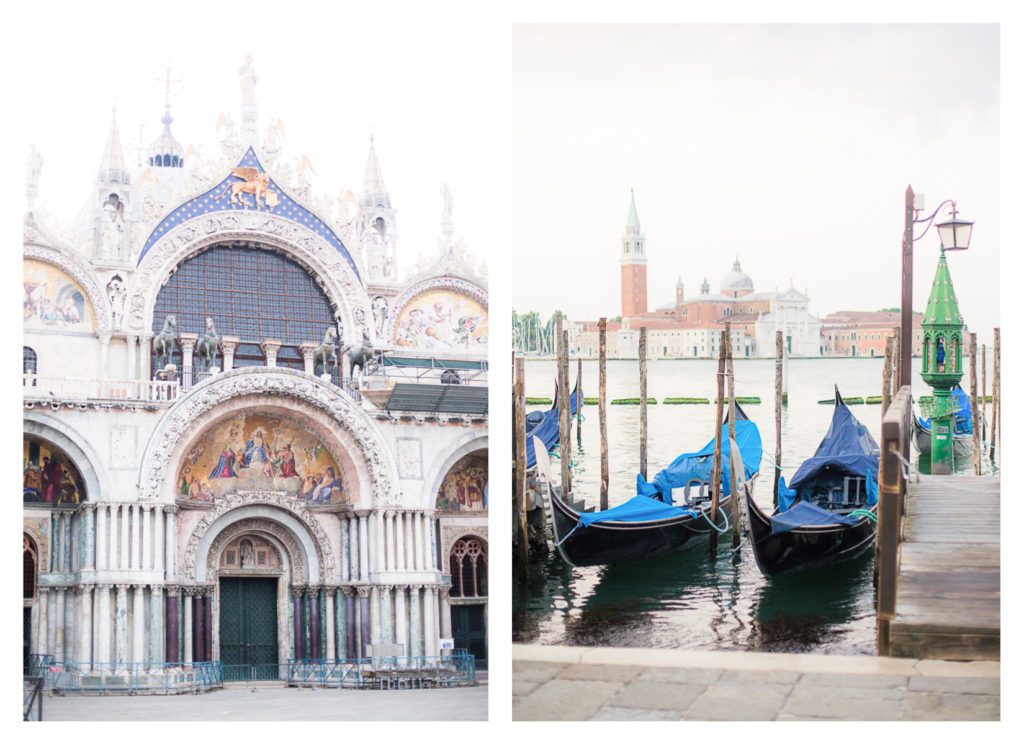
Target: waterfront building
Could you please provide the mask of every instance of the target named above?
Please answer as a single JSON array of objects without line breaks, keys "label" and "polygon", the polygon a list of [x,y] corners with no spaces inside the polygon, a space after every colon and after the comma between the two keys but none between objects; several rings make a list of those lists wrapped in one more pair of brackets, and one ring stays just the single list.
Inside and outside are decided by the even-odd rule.
[{"label": "waterfront building", "polygon": [[[53,655],[57,662],[113,669],[215,660],[276,678],[288,659],[440,654],[449,639],[485,664],[487,623],[488,293],[485,273],[454,236],[451,193],[442,188],[437,256],[404,280],[398,270],[397,218],[371,138],[361,193],[328,200],[314,195],[304,170],[285,157],[279,120],[259,123],[251,58],[241,69],[242,101],[237,127],[223,115],[213,157],[195,157],[174,138],[170,105],[144,162],[132,169],[125,161],[116,118],[96,151],[100,165],[85,209],[67,228],[38,208],[43,158],[35,150],[29,155],[23,253],[23,509],[25,654]],[[412,255],[431,252],[426,245],[410,245]]]},{"label": "waterfront building", "polygon": [[[886,341],[901,324],[900,312],[896,311],[865,312],[861,311],[839,311],[824,318],[822,322],[821,335],[822,355],[844,357],[884,357]],[[912,317],[913,332],[912,351],[913,356],[920,356],[922,348],[922,314],[914,313]]]}]

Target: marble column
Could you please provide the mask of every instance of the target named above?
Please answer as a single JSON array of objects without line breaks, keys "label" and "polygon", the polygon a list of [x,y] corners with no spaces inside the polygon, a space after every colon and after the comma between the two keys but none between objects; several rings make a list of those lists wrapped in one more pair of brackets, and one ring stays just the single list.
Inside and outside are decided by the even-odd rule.
[{"label": "marble column", "polygon": [[333,659],[336,657],[335,634],[335,596],[338,588],[331,586],[324,586],[325,621],[325,632],[326,646],[325,655],[327,659]]},{"label": "marble column", "polygon": [[213,625],[212,614],[213,586],[208,586],[202,598],[202,605],[204,624],[203,649],[204,653],[204,660],[209,661],[213,661]]},{"label": "marble column", "polygon": [[129,551],[130,545],[129,541],[130,519],[129,505],[125,503],[120,505],[120,515],[119,519],[120,525],[120,538],[119,542],[120,556],[118,569],[126,570],[130,567],[129,558]]},{"label": "marble column", "polygon": [[425,645],[427,656],[437,656],[439,653],[439,648],[438,639],[439,635],[438,616],[438,605],[437,590],[436,586],[428,586],[425,591],[425,597],[427,612],[425,622]]},{"label": "marble column", "polygon": [[399,571],[405,571],[408,567],[405,555],[405,513],[400,511],[396,515],[396,523],[395,527],[396,541],[396,569]]},{"label": "marble column", "polygon": [[107,530],[108,505],[103,503],[96,503],[96,529],[95,533],[96,541],[96,570],[106,570],[108,565]]},{"label": "marble column", "polygon": [[421,570],[425,568],[422,562],[422,549],[423,535],[421,527],[421,512],[415,512],[410,515],[412,519],[412,528],[413,540],[410,545],[413,555],[413,568],[416,570]]},{"label": "marble column", "polygon": [[77,619],[79,626],[79,631],[75,656],[73,661],[82,664],[87,670],[92,662],[91,638],[92,634],[92,585],[77,585],[75,590],[78,601],[78,607]]},{"label": "marble column", "polygon": [[406,596],[406,588],[402,586],[397,586],[395,590],[395,611],[396,633],[396,643],[401,644],[403,648],[403,655],[410,655],[410,649],[408,637],[408,621],[405,598]]},{"label": "marble column", "polygon": [[321,655],[319,651],[320,632],[319,623],[319,588],[315,586],[311,586],[306,588],[306,603],[308,611],[309,623],[309,655],[311,659],[319,659]]},{"label": "marble column", "polygon": [[391,602],[392,585],[383,585],[380,590],[381,602],[381,642],[384,644],[393,644],[394,642]]},{"label": "marble column", "polygon": [[345,611],[346,651],[345,656],[349,659],[353,659],[359,657],[356,641],[356,637],[355,590],[351,587],[344,587],[343,591]]},{"label": "marble column", "polygon": [[144,663],[146,647],[145,642],[145,618],[144,585],[133,585],[133,613],[132,654],[131,662],[136,663]]},{"label": "marble column", "polygon": [[223,357],[223,370],[226,372],[233,368],[233,356],[240,340],[238,337],[228,336],[222,336],[220,346]]},{"label": "marble column", "polygon": [[96,522],[96,503],[87,502],[83,505],[85,522],[84,523],[84,544],[83,548],[84,558],[83,568],[87,571],[93,571],[96,567],[96,549],[95,542],[96,532],[95,528]]},{"label": "marble column", "polygon": [[188,587],[182,587],[182,608],[183,612],[182,625],[183,645],[182,643],[183,658],[182,662],[185,664],[191,664],[193,660],[193,632],[192,605],[191,600],[192,588]]},{"label": "marble column", "polygon": [[61,522],[62,526],[61,531],[62,535],[61,548],[61,566],[63,572],[72,572],[71,555],[71,546],[72,542],[71,533],[71,513],[65,511],[61,515]]},{"label": "marble column", "polygon": [[179,633],[178,602],[180,589],[176,586],[172,585],[167,587],[167,594],[165,602],[165,661],[172,664],[179,662],[178,645]]},{"label": "marble column", "polygon": [[342,515],[340,520],[341,538],[341,555],[340,578],[343,581],[350,581],[349,566],[349,526],[350,522],[347,516]]},{"label": "marble column", "polygon": [[358,523],[358,517],[354,514],[349,514],[346,522],[348,527],[350,553],[348,581],[357,581],[360,577],[360,553]]},{"label": "marble column", "polygon": [[79,620],[77,613],[80,607],[77,591],[74,587],[68,587],[65,594],[65,609],[62,617],[63,625],[63,637],[64,661],[69,662],[78,661],[77,655],[79,640],[77,632]]},{"label": "marble column", "polygon": [[[380,590],[377,586],[370,587],[369,600],[370,641],[374,648],[381,643],[381,628],[382,624],[380,610]],[[377,656],[375,651],[373,656]]]},{"label": "marble column", "polygon": [[385,570],[386,564],[386,551],[384,535],[384,524],[386,517],[386,513],[382,510],[376,512],[374,539],[376,551],[376,555],[372,563],[373,569],[377,572],[381,572]]},{"label": "marble column", "polygon": [[280,349],[282,342],[279,340],[264,340],[260,346],[262,351],[264,352],[266,365],[268,367],[276,367],[277,355]]},{"label": "marble column", "polygon": [[394,549],[393,530],[393,524],[394,512],[390,511],[383,512],[384,518],[384,556],[383,569],[389,572],[394,570],[394,566],[393,553]]},{"label": "marble column", "polygon": [[359,596],[360,636],[360,657],[367,657],[367,645],[370,644],[371,633],[370,626],[370,605],[369,600],[370,588],[366,586],[360,586],[357,591]]},{"label": "marble column", "polygon": [[48,590],[46,621],[45,629],[41,628],[41,633],[45,634],[47,654],[52,654],[55,658],[59,657],[59,651],[56,645],[57,609],[57,597],[59,588],[54,587]]},{"label": "marble column", "polygon": [[296,659],[305,659],[304,612],[304,603],[302,602],[303,590],[302,586],[293,586],[291,590],[294,606],[294,653]]},{"label": "marble column", "polygon": [[439,553],[437,545],[436,522],[433,514],[429,513],[426,515],[427,531],[427,539],[429,568],[435,571],[439,571],[441,564],[439,560]]},{"label": "marble column", "polygon": [[109,344],[111,337],[110,332],[102,332],[98,334],[101,346],[100,349],[99,364],[97,380],[102,381],[109,380],[108,371],[108,364]]},{"label": "marble column", "polygon": [[128,661],[129,651],[128,645],[127,584],[117,584],[115,616],[115,656],[118,670],[123,670]]},{"label": "marble column", "polygon": [[177,542],[176,515],[177,508],[173,506],[165,506],[163,510],[165,514],[165,555],[165,571],[164,575],[167,580],[171,580],[175,578],[177,574],[176,555]]},{"label": "marble column", "polygon": [[430,538],[429,529],[430,521],[428,516],[424,513],[419,513],[419,525],[421,537],[421,542],[420,546],[421,554],[420,560],[422,569],[427,570],[431,569],[430,562]]},{"label": "marble column", "polygon": [[150,570],[153,568],[152,553],[152,514],[153,510],[151,505],[142,505],[142,554],[139,568],[143,570]]},{"label": "marble column", "polygon": [[152,379],[151,363],[152,361],[151,356],[153,333],[141,335],[139,339],[140,352],[139,379],[143,381],[148,381]]},{"label": "marble column", "polygon": [[440,634],[442,638],[452,638],[450,605],[449,602],[449,595],[450,585],[441,586],[439,593],[440,603]]},{"label": "marble column", "polygon": [[65,650],[65,632],[66,596],[67,588],[59,586],[56,590],[55,606],[53,616],[54,633],[53,634],[53,642],[50,647],[58,662],[63,662],[67,661]]},{"label": "marble column", "polygon": [[45,587],[38,587],[37,592],[36,605],[38,608],[37,617],[35,621],[37,631],[36,634],[36,643],[34,653],[42,655],[48,654],[48,614],[49,588]]},{"label": "marble column", "polygon": [[165,557],[164,540],[165,536],[164,519],[164,512],[162,507],[158,505],[153,508],[153,524],[152,528],[153,532],[152,569],[162,573],[165,563]]},{"label": "marble column", "polygon": [[193,358],[194,350],[198,340],[198,335],[194,333],[182,333],[178,335],[182,353],[182,366],[180,380],[182,390],[189,390],[192,386],[195,379],[194,364]]},{"label": "marble column", "polygon": [[96,602],[96,611],[94,615],[95,620],[94,625],[95,649],[93,658],[96,662],[108,665],[114,661],[111,653],[112,619],[110,608],[110,595],[113,585],[109,584],[97,584],[95,588]]},{"label": "marble column", "polygon": [[410,656],[416,657],[423,656],[422,635],[422,620],[420,600],[420,595],[421,585],[411,585],[409,589],[410,593],[410,610],[409,614],[410,630]]},{"label": "marble column", "polygon": [[193,661],[198,662],[205,661],[205,650],[204,646],[205,632],[205,616],[202,601],[203,601],[201,588],[196,588],[194,593],[191,598],[193,625],[192,641],[193,653]]},{"label": "marble column", "polygon": [[306,374],[315,375],[315,361],[314,356],[317,343],[307,342],[299,345],[300,352],[303,359],[304,371]]},{"label": "marble column", "polygon": [[[149,640],[148,660],[152,667],[156,668],[164,661],[162,652],[165,638],[164,621],[164,611],[163,586],[158,584],[149,585],[150,593],[150,607],[148,628]],[[159,509],[154,513],[159,515]]]},{"label": "marble column", "polygon": [[367,536],[367,517],[365,512],[358,516],[359,522],[359,548],[360,564],[359,577],[360,581],[369,581],[368,568],[369,554]]}]

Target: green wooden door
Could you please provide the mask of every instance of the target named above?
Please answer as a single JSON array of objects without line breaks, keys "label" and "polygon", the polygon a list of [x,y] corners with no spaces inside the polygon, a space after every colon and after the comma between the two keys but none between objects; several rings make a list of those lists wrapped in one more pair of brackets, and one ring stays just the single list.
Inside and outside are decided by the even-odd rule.
[{"label": "green wooden door", "polygon": [[484,605],[480,604],[473,605],[451,605],[452,635],[455,649],[465,649],[474,656],[477,669],[487,670],[487,653]]},{"label": "green wooden door", "polygon": [[278,678],[277,610],[277,578],[225,578],[220,579],[220,654],[224,669],[224,680],[269,680]]}]

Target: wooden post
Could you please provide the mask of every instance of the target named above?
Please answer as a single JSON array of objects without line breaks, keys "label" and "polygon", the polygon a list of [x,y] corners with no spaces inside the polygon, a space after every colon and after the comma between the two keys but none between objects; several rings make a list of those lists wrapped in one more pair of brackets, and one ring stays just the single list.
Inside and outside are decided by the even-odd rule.
[{"label": "wooden post", "polygon": [[[996,456],[997,441],[1001,442],[1000,432],[1001,424],[1001,371],[1000,348],[1000,328],[995,328],[994,333],[993,385],[993,419],[990,438],[992,456]],[[997,461],[1001,462],[1001,453]]]},{"label": "wooden post", "polygon": [[782,385],[782,403],[788,406],[788,372],[789,354],[788,345],[784,343],[783,346],[783,362]]},{"label": "wooden post", "polygon": [[[721,493],[721,453],[722,449],[721,434],[723,423],[723,418],[725,363],[725,333],[723,330],[720,344],[717,382],[716,421],[715,440],[712,479],[712,499],[711,516],[712,522],[717,523],[717,519]],[[710,552],[713,557],[717,554],[718,532],[712,528],[710,536]]]},{"label": "wooden post", "polygon": [[977,395],[977,356],[976,333],[969,333],[969,339],[971,404],[973,452],[973,459],[974,475],[981,475],[981,455],[980,451],[981,445],[981,428]]},{"label": "wooden post", "polygon": [[775,387],[775,433],[776,437],[775,456],[775,472],[773,494],[773,503],[777,508],[778,502],[779,479],[781,476],[781,460],[782,456],[781,435],[782,391],[782,368],[783,346],[783,335],[781,331],[776,331]]},{"label": "wooden post", "polygon": [[529,540],[527,517],[526,486],[526,445],[525,422],[525,359],[520,356],[514,356],[514,440],[515,452],[513,492],[518,523],[519,540],[516,546],[516,555],[517,571],[521,576],[525,576],[528,562]]},{"label": "wooden post", "polygon": [[912,318],[913,272],[913,245],[914,205],[914,192],[909,184],[905,193],[905,226],[901,250],[902,266],[901,327],[898,386],[912,385],[912,375],[911,368],[913,331]]},{"label": "wooden post", "polygon": [[894,327],[893,332],[893,342],[894,346],[893,353],[893,373],[892,383],[891,400],[894,400],[897,392],[901,386],[900,379],[900,375],[901,365],[900,356],[902,349],[900,338],[900,327]]},{"label": "wooden post", "polygon": [[571,427],[568,382],[567,334],[562,328],[562,317],[559,313],[556,320],[556,336],[559,396],[559,450],[562,496],[567,504],[571,504],[570,498],[571,484],[570,464],[572,456],[571,443]]},{"label": "wooden post", "polygon": [[728,385],[728,400],[729,412],[728,416],[730,441],[729,448],[730,480],[730,508],[733,531],[732,547],[737,547],[740,542],[739,512],[737,462],[733,458],[731,443],[736,438],[735,423],[735,398],[731,325],[727,320],[725,324],[725,338],[728,342],[726,357]]},{"label": "wooden post", "polygon": [[981,354],[981,394],[980,405],[982,433],[983,437],[987,435],[984,429],[984,424],[986,420],[986,370],[986,345],[983,344]]},{"label": "wooden post", "polygon": [[641,326],[639,330],[639,352],[640,390],[640,473],[646,481],[647,477],[647,437],[648,433],[647,418],[647,368],[646,364],[647,338],[647,327]]},{"label": "wooden post", "polygon": [[892,371],[893,341],[892,337],[887,337],[886,340],[884,358],[882,388],[882,416],[883,420],[891,402],[892,390]]},{"label": "wooden post", "polygon": [[599,414],[601,461],[600,510],[608,509],[608,497],[609,475],[608,446],[607,419],[606,366],[607,359],[606,352],[606,345],[607,319],[602,317],[599,322]]},{"label": "wooden post", "polygon": [[879,655],[890,655],[889,631],[890,623],[895,617],[895,597],[898,569],[903,493],[905,483],[902,478],[902,467],[898,456],[902,453],[904,441],[909,440],[910,420],[910,386],[900,389],[882,424],[880,448],[878,519],[876,539],[877,605],[877,646]]},{"label": "wooden post", "polygon": [[584,395],[582,381],[582,358],[578,354],[577,361],[578,362],[577,369],[577,419],[576,440],[578,449],[582,447],[582,422],[583,418],[582,414],[584,403]]}]

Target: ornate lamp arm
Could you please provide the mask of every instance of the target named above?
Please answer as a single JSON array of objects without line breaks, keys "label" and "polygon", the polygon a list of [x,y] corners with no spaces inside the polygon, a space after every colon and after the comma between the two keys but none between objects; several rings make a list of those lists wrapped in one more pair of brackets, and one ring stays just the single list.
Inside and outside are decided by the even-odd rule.
[{"label": "ornate lamp arm", "polygon": [[924,230],[920,235],[912,238],[913,242],[916,242],[926,234],[930,228],[933,221],[940,211],[948,204],[952,205],[952,212],[955,219],[956,212],[956,202],[950,199],[947,199],[941,203],[938,207],[929,217],[920,219],[915,217],[913,221],[916,224],[926,222],[928,223]]}]

